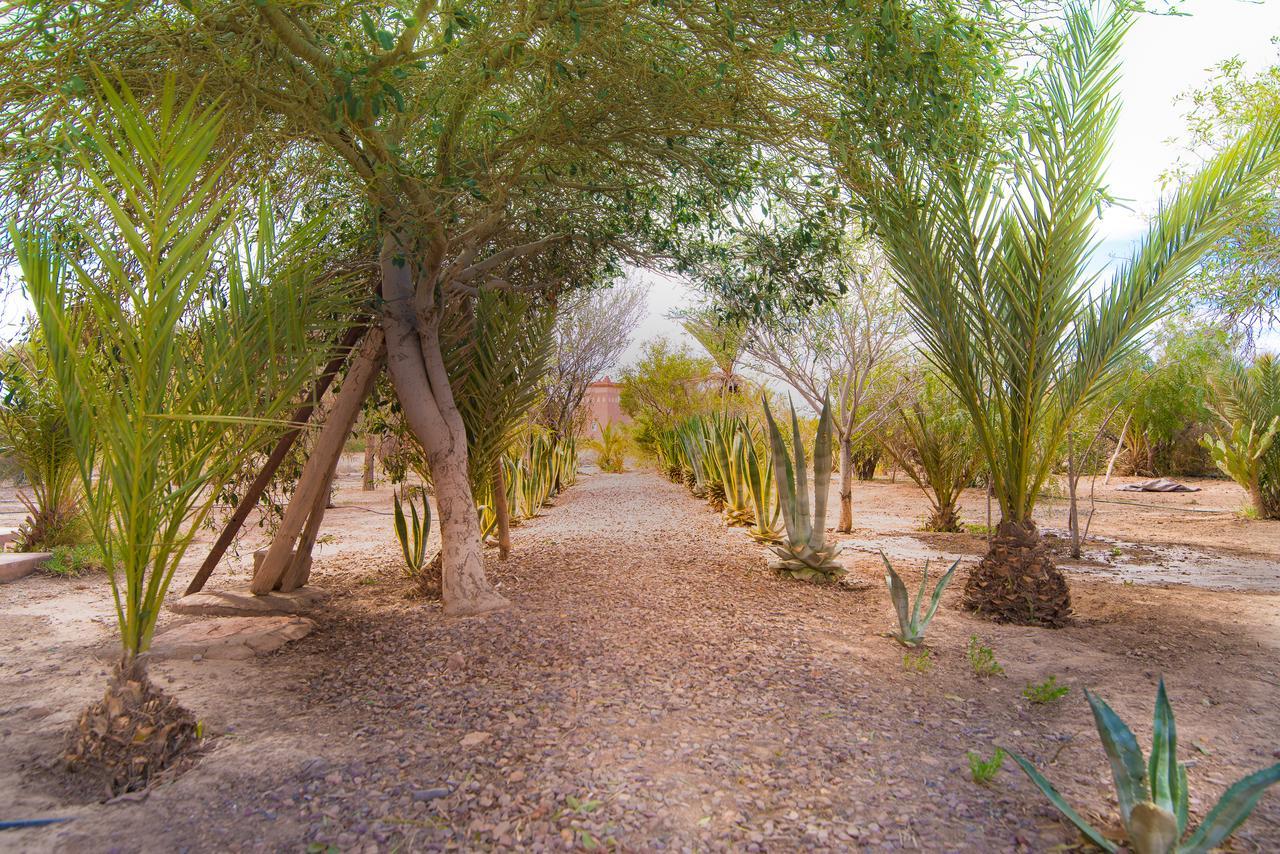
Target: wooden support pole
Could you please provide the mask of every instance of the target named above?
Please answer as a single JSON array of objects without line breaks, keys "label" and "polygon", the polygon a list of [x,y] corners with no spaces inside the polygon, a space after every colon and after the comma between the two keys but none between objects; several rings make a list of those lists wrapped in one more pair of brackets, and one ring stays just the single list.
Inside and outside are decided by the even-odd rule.
[{"label": "wooden support pole", "polygon": [[201,590],[251,513],[302,430],[302,426],[308,422],[335,377],[347,360],[352,350],[369,328],[363,324],[356,324],[348,329],[336,348],[335,354],[320,377],[316,379],[307,402],[294,412],[291,422],[296,425],[281,436],[262,468],[241,499],[184,594],[189,595]]},{"label": "wooden support pole", "polygon": [[346,374],[341,391],[326,420],[310,456],[305,464],[297,486],[266,555],[256,570],[250,588],[255,595],[269,593],[281,582],[290,565],[294,544],[318,501],[327,503],[331,473],[385,359],[385,337],[381,327],[373,327],[369,332]]},{"label": "wooden support pole", "polygon": [[325,513],[328,508],[331,491],[340,458],[340,453],[330,468],[323,489],[318,493],[289,566],[281,581],[279,588],[282,592],[289,592],[306,584],[310,575],[312,554]]}]

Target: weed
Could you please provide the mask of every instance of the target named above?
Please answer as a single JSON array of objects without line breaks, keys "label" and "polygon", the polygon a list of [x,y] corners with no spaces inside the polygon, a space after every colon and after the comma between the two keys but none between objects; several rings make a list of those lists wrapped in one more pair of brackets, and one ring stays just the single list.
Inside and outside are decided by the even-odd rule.
[{"label": "weed", "polygon": [[909,672],[920,674],[926,674],[931,670],[932,666],[931,654],[928,649],[922,649],[919,653],[905,653],[902,662],[903,669]]},{"label": "weed", "polygon": [[51,574],[72,578],[97,570],[103,569],[105,565],[101,549],[95,543],[75,546],[57,546],[52,551],[52,557],[43,564],[42,569]]},{"label": "weed", "polygon": [[998,675],[1003,675],[1005,669],[997,662],[992,648],[984,645],[980,642],[976,635],[972,635],[969,640],[967,651],[967,658],[975,674],[982,679]]},{"label": "weed", "polygon": [[1022,693],[1024,697],[1033,703],[1040,704],[1047,704],[1055,701],[1066,695],[1070,689],[1068,685],[1058,685],[1056,681],[1056,675],[1050,675],[1048,679],[1041,683],[1030,683],[1024,688]]},{"label": "weed", "polygon": [[1002,766],[1006,754],[1003,749],[997,748],[991,760],[984,760],[980,754],[971,751],[967,753],[968,760],[972,778],[974,783],[985,786],[992,781]]}]

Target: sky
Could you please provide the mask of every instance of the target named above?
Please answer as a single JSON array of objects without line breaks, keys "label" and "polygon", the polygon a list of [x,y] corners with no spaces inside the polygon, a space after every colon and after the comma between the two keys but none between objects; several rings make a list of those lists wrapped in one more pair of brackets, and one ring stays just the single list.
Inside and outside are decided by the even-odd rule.
[{"label": "sky", "polygon": [[[1142,16],[1131,31],[1122,50],[1122,107],[1108,173],[1109,190],[1126,205],[1109,208],[1101,219],[1102,253],[1115,258],[1127,257],[1130,246],[1143,232],[1148,216],[1155,211],[1162,191],[1160,177],[1174,162],[1181,151],[1175,140],[1184,130],[1185,104],[1176,103],[1178,96],[1209,81],[1218,63],[1237,56],[1246,62],[1246,71],[1258,72],[1280,61],[1280,48],[1272,40],[1280,36],[1280,0],[1190,0],[1181,7],[1189,16]],[[618,364],[627,366],[637,358],[644,341],[661,336],[694,343],[667,315],[674,309],[691,304],[696,296],[686,283],[647,271],[634,273],[650,283],[648,313]]]}]

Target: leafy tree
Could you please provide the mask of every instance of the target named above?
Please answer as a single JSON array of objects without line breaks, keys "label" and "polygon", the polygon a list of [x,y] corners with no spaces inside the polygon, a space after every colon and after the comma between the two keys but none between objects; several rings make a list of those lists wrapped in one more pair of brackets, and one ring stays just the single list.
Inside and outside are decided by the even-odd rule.
[{"label": "leafy tree", "polygon": [[873,160],[844,167],[868,178],[866,196],[926,354],[951,384],[973,420],[1002,517],[988,554],[967,578],[965,604],[998,620],[1060,626],[1071,612],[1067,582],[1043,546],[1032,516],[1039,492],[1057,462],[1057,452],[1077,413],[1100,396],[1116,378],[1123,358],[1142,345],[1152,324],[1171,309],[1178,289],[1205,250],[1232,230],[1278,160],[1280,122],[1253,130],[1213,159],[1164,205],[1130,258],[1107,283],[1096,286],[1089,263],[1097,244],[1094,227],[1107,151],[1116,120],[1117,52],[1134,13],[1120,4],[1096,16],[1078,2],[1068,7],[1064,27],[1030,77],[1023,128],[1007,148],[940,161],[887,148]]},{"label": "leafy tree", "polygon": [[586,413],[581,404],[588,386],[614,365],[630,343],[631,335],[644,316],[648,289],[640,280],[628,279],[609,287],[572,293],[558,302],[554,330],[554,355],[543,385],[543,397],[539,420],[558,437],[570,437],[581,431]]},{"label": "leafy tree", "polygon": [[620,406],[635,422],[633,437],[641,450],[652,451],[654,437],[659,433],[673,428],[693,414],[716,410],[720,400],[719,389],[706,381],[713,371],[713,363],[709,358],[697,355],[687,346],[674,346],[664,337],[646,343],[637,361],[620,372]]},{"label": "leafy tree", "polygon": [[[1219,240],[1206,256],[1191,280],[1190,296],[1194,302],[1207,307],[1220,318],[1252,337],[1277,323],[1280,313],[1280,178],[1272,179],[1269,188],[1232,232]],[[1280,120],[1280,63],[1252,76],[1248,74],[1239,58],[1222,63],[1210,83],[1183,96],[1189,103],[1187,143],[1199,159],[1205,150],[1223,150],[1242,132]],[[1175,176],[1187,171],[1182,167],[1174,170]]]},{"label": "leafy tree", "polygon": [[793,386],[816,412],[829,395],[840,470],[840,514],[837,531],[852,531],[852,488],[856,446],[893,415],[897,400],[909,383],[900,363],[907,343],[908,319],[899,302],[896,288],[889,276],[884,257],[875,244],[863,241],[847,245],[843,254],[831,266],[831,277],[842,277],[839,286],[831,285],[831,291],[845,291],[794,317],[756,322],[746,347],[760,371]]}]

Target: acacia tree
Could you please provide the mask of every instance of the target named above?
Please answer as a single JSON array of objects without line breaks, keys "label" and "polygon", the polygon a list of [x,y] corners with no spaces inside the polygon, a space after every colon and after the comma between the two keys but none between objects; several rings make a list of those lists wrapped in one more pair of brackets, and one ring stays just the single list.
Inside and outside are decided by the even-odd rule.
[{"label": "acacia tree", "polygon": [[831,266],[834,274],[843,280],[831,289],[845,291],[795,317],[755,323],[745,348],[759,370],[792,386],[817,411],[829,395],[839,454],[840,480],[840,513],[837,531],[852,531],[852,485],[854,477],[854,446],[891,416],[902,393],[909,386],[908,373],[899,364],[906,347],[908,319],[901,307],[881,252],[874,244],[864,243],[851,248]]},{"label": "acacia tree", "polygon": [[838,149],[842,170],[865,194],[924,349],[972,417],[1002,516],[988,553],[966,582],[965,604],[998,620],[1060,626],[1071,612],[1067,582],[1043,546],[1031,514],[1075,415],[1098,398],[1116,377],[1125,356],[1142,345],[1151,326],[1173,306],[1173,297],[1204,251],[1236,225],[1242,208],[1255,197],[1278,160],[1280,121],[1254,129],[1215,157],[1164,204],[1131,256],[1105,284],[1090,270],[1104,166],[1117,114],[1117,53],[1133,16],[1128,6],[1119,4],[1097,17],[1082,4],[1072,4],[1042,63],[1031,72],[1021,130],[1006,147],[943,160],[879,144],[861,158],[846,157],[853,147]]},{"label": "acacia tree", "polygon": [[[31,3],[6,21],[9,45],[58,29],[36,58],[28,53],[21,73],[10,69],[13,101],[39,102],[39,92],[74,92],[86,61],[109,58],[136,91],[146,93],[163,67],[185,80],[204,79],[208,94],[233,96],[244,107],[242,128],[261,150],[317,152],[309,162],[335,161],[323,178],[349,186],[349,198],[363,200],[376,223],[387,363],[407,423],[426,453],[435,483],[443,541],[443,591],[447,613],[478,613],[506,604],[484,577],[479,531],[467,475],[466,434],[443,359],[441,323],[450,302],[489,289],[519,288],[504,275],[509,263],[563,241],[608,242],[635,212],[670,200],[689,184],[715,185],[721,174],[736,174],[740,139],[784,139],[789,133],[772,109],[780,98],[764,93],[773,77],[760,71],[782,61],[772,44],[795,23],[781,12],[765,16],[748,4],[638,5],[511,2],[487,5],[419,3],[306,6],[239,0],[152,3],[106,4],[88,11],[67,3]],[[588,214],[602,226],[585,229]]]},{"label": "acacia tree", "polygon": [[637,278],[629,277],[609,287],[572,293],[558,302],[554,330],[554,354],[542,388],[543,398],[539,419],[558,438],[571,437],[579,431],[585,413],[580,406],[587,387],[616,363],[631,341],[632,334],[643,318],[647,307],[648,286]]}]

